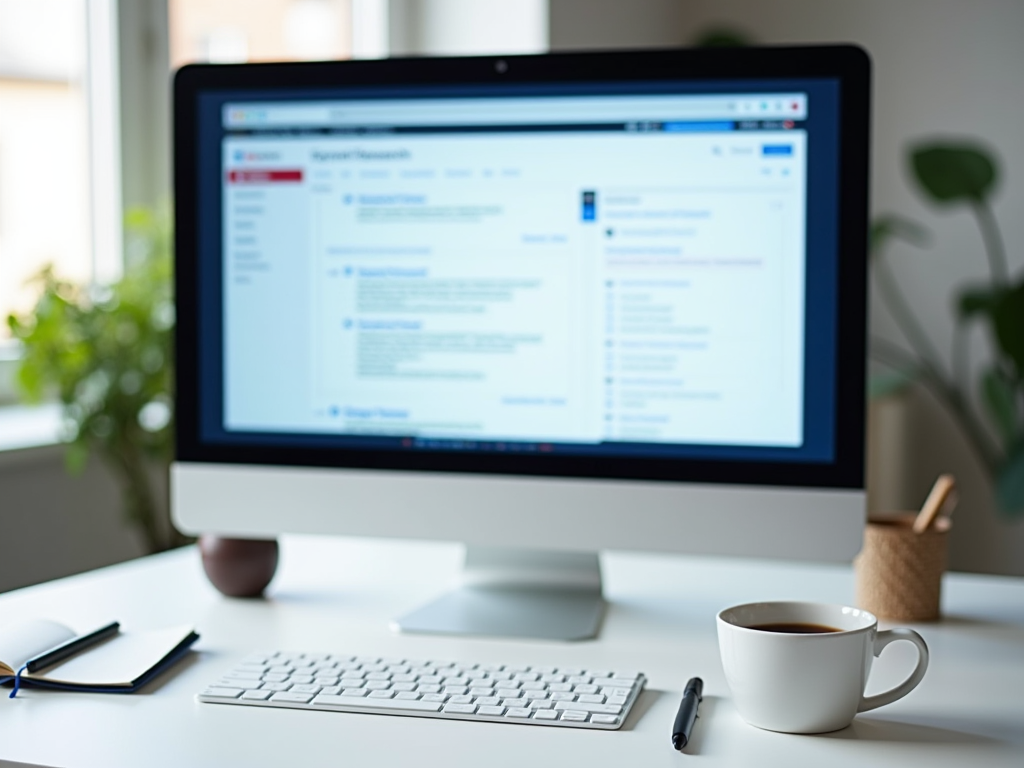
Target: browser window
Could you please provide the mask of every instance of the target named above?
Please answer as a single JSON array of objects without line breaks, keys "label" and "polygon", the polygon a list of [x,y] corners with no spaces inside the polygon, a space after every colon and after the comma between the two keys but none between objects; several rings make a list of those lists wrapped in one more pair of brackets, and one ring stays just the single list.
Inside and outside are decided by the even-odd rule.
[{"label": "browser window", "polygon": [[[444,100],[406,105],[226,105],[223,152],[226,351],[225,425],[228,429],[330,432],[482,440],[573,442],[624,440],[792,446],[802,442],[803,312],[789,299],[804,292],[805,134],[791,117],[804,118],[807,100],[799,93],[742,98],[672,97],[585,98],[504,100],[493,105]],[[286,366],[266,351],[304,345],[299,364]],[[735,121],[736,115],[754,114],[770,101],[770,120]]]}]

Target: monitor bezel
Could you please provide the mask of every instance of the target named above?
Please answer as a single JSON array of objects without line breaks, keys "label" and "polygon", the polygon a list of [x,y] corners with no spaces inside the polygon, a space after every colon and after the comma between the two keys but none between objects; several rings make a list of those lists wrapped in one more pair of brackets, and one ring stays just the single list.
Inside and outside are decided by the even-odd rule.
[{"label": "monitor bezel", "polygon": [[[176,329],[176,460],[181,462],[455,473],[583,479],[609,479],[848,489],[864,489],[865,353],[870,59],[854,45],[817,47],[639,51],[446,58],[413,58],[364,61],[187,66],[177,72],[174,85],[174,118],[177,324]],[[387,450],[229,445],[204,442],[200,435],[198,342],[200,330],[196,312],[181,310],[198,304],[197,99],[204,91],[352,86],[476,85],[677,80],[784,79],[788,78],[831,78],[839,81],[838,269],[836,358],[835,455],[832,462],[636,458],[414,450]]]}]

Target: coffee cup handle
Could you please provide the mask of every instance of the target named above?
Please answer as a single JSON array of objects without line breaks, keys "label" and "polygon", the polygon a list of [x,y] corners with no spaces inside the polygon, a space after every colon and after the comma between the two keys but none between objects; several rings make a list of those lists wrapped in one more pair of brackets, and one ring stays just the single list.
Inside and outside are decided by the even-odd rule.
[{"label": "coffee cup handle", "polygon": [[872,696],[862,696],[857,712],[865,712],[891,703],[905,696],[917,686],[923,678],[929,662],[929,651],[923,638],[915,631],[905,628],[879,631],[876,636],[873,650],[874,656],[878,657],[887,645],[898,640],[906,640],[911,642],[918,648],[918,659],[916,667],[910,675],[904,682],[885,692]]}]

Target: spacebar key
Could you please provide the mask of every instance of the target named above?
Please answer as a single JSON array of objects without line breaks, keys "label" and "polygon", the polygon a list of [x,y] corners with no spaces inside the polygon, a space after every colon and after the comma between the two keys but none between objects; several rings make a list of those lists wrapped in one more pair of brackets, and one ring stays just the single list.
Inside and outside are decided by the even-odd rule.
[{"label": "spacebar key", "polygon": [[441,708],[441,703],[415,700],[381,699],[371,699],[337,695],[321,694],[310,703],[314,706],[336,706],[348,709],[379,709],[430,712],[438,712]]}]

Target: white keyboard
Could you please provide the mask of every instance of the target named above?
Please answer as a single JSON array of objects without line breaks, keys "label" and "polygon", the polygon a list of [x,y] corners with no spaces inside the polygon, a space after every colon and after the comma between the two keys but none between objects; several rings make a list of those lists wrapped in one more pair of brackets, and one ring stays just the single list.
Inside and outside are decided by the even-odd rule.
[{"label": "white keyboard", "polygon": [[252,654],[198,695],[199,702],[355,713],[382,714],[612,730],[620,728],[647,680],[643,674],[633,671],[504,664],[468,664],[309,653],[274,652]]}]

